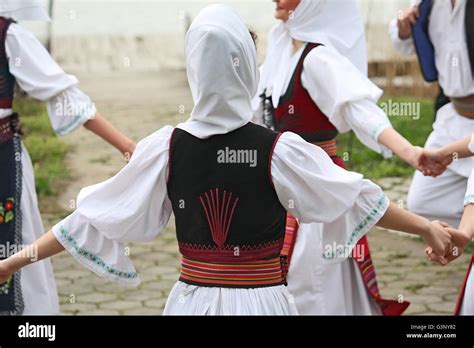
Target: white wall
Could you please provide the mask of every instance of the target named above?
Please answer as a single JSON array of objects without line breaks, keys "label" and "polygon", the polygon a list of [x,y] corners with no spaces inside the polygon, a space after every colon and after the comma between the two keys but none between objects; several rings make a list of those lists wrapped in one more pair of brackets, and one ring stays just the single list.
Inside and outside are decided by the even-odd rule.
[{"label": "white wall", "polygon": [[[178,68],[183,66],[183,41],[186,23],[186,16],[193,17],[205,6],[216,1],[207,0],[54,0],[53,43],[53,54],[66,68],[91,70],[132,68],[142,70],[166,68]],[[394,53],[388,38],[388,22],[396,16],[398,10],[408,5],[409,0],[361,0],[361,8],[366,24],[370,60],[380,60],[393,59]],[[273,15],[274,5],[271,0],[221,0],[220,3],[228,3],[237,9],[250,27],[259,34],[259,47],[261,57],[264,52],[267,32],[275,22]],[[27,27],[31,29],[44,40],[47,32],[45,24],[25,23]],[[345,0],[329,0],[343,3]]]}]

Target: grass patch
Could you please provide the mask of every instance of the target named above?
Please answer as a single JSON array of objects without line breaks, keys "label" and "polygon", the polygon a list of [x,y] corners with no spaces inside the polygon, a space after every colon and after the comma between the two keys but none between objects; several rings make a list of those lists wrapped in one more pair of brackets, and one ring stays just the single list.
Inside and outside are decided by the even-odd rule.
[{"label": "grass patch", "polygon": [[[413,175],[414,169],[394,156],[390,159],[385,159],[380,155],[365,146],[353,135],[347,134],[341,134],[338,138],[338,152],[341,156],[344,152],[349,152],[349,160],[346,164],[349,170],[361,173],[365,176],[371,179],[377,179],[385,177],[407,177]],[[420,103],[420,119],[414,120],[410,117],[389,117],[394,128],[414,145],[423,146],[432,130],[432,124],[434,121],[434,110],[433,101],[405,98],[391,98],[392,102],[413,102]],[[352,138],[352,150],[349,149]]]},{"label": "grass patch", "polygon": [[36,188],[39,198],[50,196],[57,194],[55,186],[58,180],[68,178],[69,174],[68,170],[64,163],[69,146],[56,135],[51,127],[48,115],[44,103],[34,100],[26,98],[17,98],[15,101],[15,110],[19,113],[23,131],[25,135],[23,141],[30,155],[32,161],[35,174],[36,184]]},{"label": "grass patch", "polygon": [[471,241],[466,248],[464,252],[466,254],[470,254],[474,253],[474,241]]}]

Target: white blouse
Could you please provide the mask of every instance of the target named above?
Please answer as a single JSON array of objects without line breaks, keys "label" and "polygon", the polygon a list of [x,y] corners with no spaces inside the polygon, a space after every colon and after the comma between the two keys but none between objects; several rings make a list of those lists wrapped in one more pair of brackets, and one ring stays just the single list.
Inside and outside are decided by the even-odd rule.
[{"label": "white blouse", "polygon": [[[361,142],[371,149],[387,157],[392,155],[390,150],[378,142],[379,135],[385,129],[392,126],[387,116],[377,103],[383,92],[365,76],[346,58],[333,49],[325,46],[317,46],[306,57],[303,64],[302,81],[303,86],[308,92],[313,100],[341,134],[353,130]],[[287,54],[282,54],[282,60],[279,64],[279,71],[274,73],[274,83],[281,94],[285,93],[294,72],[304,50],[304,46],[294,54],[290,51],[293,49],[289,46]],[[257,123],[262,124],[263,109],[260,97],[257,95],[253,101],[255,116],[253,120]],[[263,92],[264,86],[260,86],[259,90]],[[273,91],[267,91],[267,95],[271,95]]]},{"label": "white blouse", "polygon": [[[167,192],[167,179],[170,137],[174,127],[167,126],[140,141],[130,162],[115,176],[99,184],[82,189],[78,197],[76,211],[53,227],[53,233],[60,242],[79,262],[99,275],[126,285],[138,285],[140,280],[125,248],[125,242],[147,242],[158,236],[168,223],[172,208]],[[278,197],[282,205],[304,223],[319,222],[327,223],[324,230],[327,245],[335,244],[348,248],[353,247],[383,215],[388,207],[389,201],[380,188],[356,173],[346,171],[335,165],[327,154],[320,148],[308,143],[294,133],[283,133],[275,147],[271,164],[272,177]],[[340,255],[324,255],[328,262],[342,262]]]},{"label": "white blouse", "polygon": [[[35,36],[26,29],[14,23],[8,29],[5,46],[9,62],[9,68],[11,73],[16,79],[21,89],[33,98],[47,102],[47,109],[53,128],[57,134],[64,135],[81,126],[95,115],[97,111],[90,98],[78,88],[79,83],[76,77],[67,74],[62,70]],[[12,109],[0,109],[0,119],[12,114]]]},{"label": "white blouse", "polygon": [[[430,37],[435,49],[435,62],[439,75],[439,82],[445,93],[448,97],[463,97],[474,94],[474,73],[471,69],[467,45],[465,25],[466,4],[466,0],[457,0],[454,10],[452,8],[451,1],[441,0],[434,0],[428,29]],[[390,25],[390,35],[394,46],[401,54],[408,55],[415,54],[415,48],[412,37],[406,40],[400,40],[398,33],[397,21],[393,20]]]}]

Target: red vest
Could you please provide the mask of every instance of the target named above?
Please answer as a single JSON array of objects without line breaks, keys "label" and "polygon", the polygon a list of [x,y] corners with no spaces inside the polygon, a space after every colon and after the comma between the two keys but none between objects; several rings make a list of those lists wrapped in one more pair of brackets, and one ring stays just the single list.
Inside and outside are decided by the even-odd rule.
[{"label": "red vest", "polygon": [[306,57],[313,49],[319,46],[320,44],[308,43],[305,48],[297,65],[286,92],[280,98],[278,106],[275,110],[275,119],[278,131],[282,132],[289,131],[293,132],[299,135],[308,142],[321,142],[335,139],[338,133],[337,129],[330,122],[327,117],[314,102],[308,92],[303,86],[301,77],[303,69],[303,64]]},{"label": "red vest", "polygon": [[7,33],[9,27],[14,21],[10,19],[6,19],[0,16],[0,38],[1,42],[0,47],[0,108],[5,109],[11,109],[13,103],[15,83],[15,77],[10,73],[9,68],[9,63],[8,58],[6,54],[5,44]]}]

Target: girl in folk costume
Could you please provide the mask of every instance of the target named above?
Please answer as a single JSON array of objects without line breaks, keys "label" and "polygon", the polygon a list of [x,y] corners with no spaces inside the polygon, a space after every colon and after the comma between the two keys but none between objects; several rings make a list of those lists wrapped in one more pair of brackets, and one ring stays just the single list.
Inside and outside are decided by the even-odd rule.
[{"label": "girl in folk costume", "polygon": [[[458,243],[462,248],[467,246],[468,242],[474,238],[474,156],[474,134],[463,140],[453,143],[447,145],[442,148],[434,150],[425,150],[425,156],[434,160],[447,163],[451,163],[455,157],[460,158],[466,158],[471,157],[467,160],[471,162],[471,173],[468,182],[467,191],[464,200],[464,211],[459,228],[462,237]],[[474,255],[473,253],[467,274],[461,288],[458,301],[455,310],[455,315],[474,315]],[[434,260],[446,265],[446,261],[450,261],[456,257],[446,258],[438,258],[432,251],[428,249],[427,254]],[[462,253],[458,252],[458,256]]]},{"label": "girl in folk costume", "polygon": [[[281,131],[292,131],[325,150],[335,163],[344,168],[344,163],[336,154],[336,137],[338,133],[353,130],[362,143],[387,157],[393,152],[415,168],[420,168],[421,149],[414,147],[393,129],[386,115],[376,104],[382,93],[367,77],[367,65],[365,39],[362,22],[356,1],[346,0],[282,0],[276,2],[276,17],[282,21],[270,31],[266,60],[262,67],[262,78],[254,105],[256,120],[264,118],[266,125]],[[323,236],[327,230],[335,230],[341,233],[351,227],[343,224],[299,224],[294,216],[289,215],[283,256],[290,262],[288,282],[299,311],[304,314],[354,315],[375,314],[397,315],[402,313],[409,304],[382,299],[378,289],[374,267],[371,260],[367,238],[361,238],[350,259],[350,252],[336,257],[323,251],[333,249],[325,243]],[[441,170],[442,166],[431,164],[433,174]]]},{"label": "girl in folk costume", "polygon": [[[437,80],[451,102],[438,110],[432,132],[426,142],[425,148],[439,148],[468,136],[474,131],[474,0],[425,0],[421,2],[412,0],[413,6],[400,14],[399,18],[391,23],[391,35],[394,46],[403,54],[417,54],[426,80]],[[408,195],[408,209],[426,217],[443,220],[453,226],[458,226],[463,212],[462,202],[468,179],[472,169],[471,159],[462,159],[453,162],[443,174],[436,178],[424,177],[419,173],[415,173]],[[417,32],[416,27],[428,28],[426,32]]]},{"label": "girl in folk costume", "polygon": [[[32,97],[47,102],[47,110],[54,130],[59,134],[66,134],[83,125],[115,146],[123,153],[133,151],[134,144],[116,130],[97,113],[89,97],[79,90],[76,77],[64,73],[34,36],[27,30],[16,24],[16,20],[48,21],[49,17],[39,0],[0,0],[0,160],[1,164],[0,179],[0,244],[2,248],[0,259],[7,257],[6,253],[13,251],[38,239],[44,233],[37,202],[33,169],[29,155],[21,140],[18,115],[12,111],[13,105],[15,82]],[[50,261],[46,260],[25,268],[0,288],[0,315],[13,314],[55,314],[59,312],[58,297]],[[66,110],[74,110],[74,114],[68,115]]]},{"label": "girl in folk costume", "polygon": [[10,258],[0,262],[0,282],[6,281],[13,272],[34,261],[28,258],[28,251],[36,247],[40,259],[51,256],[65,249],[81,264],[103,277],[128,285],[138,285],[140,280],[124,249],[124,242],[144,242],[155,238],[165,227],[173,211],[175,215],[177,237],[182,260],[181,276],[169,295],[164,314],[296,314],[297,310],[286,287],[280,256],[284,240],[287,202],[292,198],[295,203],[292,213],[304,222],[327,222],[330,226],[324,235],[326,243],[335,242],[351,248],[375,224],[421,235],[434,250],[442,255],[451,250],[451,235],[440,225],[403,210],[390,203],[379,187],[355,173],[346,171],[335,165],[323,150],[308,143],[294,133],[279,134],[250,122],[253,116],[251,100],[257,89],[259,77],[255,45],[249,32],[237,13],[226,5],[213,5],[206,8],[196,17],[186,36],[187,73],[195,105],[189,120],[175,128],[166,126],[139,143],[130,162],[114,177],[102,183],[83,189],[79,194],[77,210],[32,245]]}]

